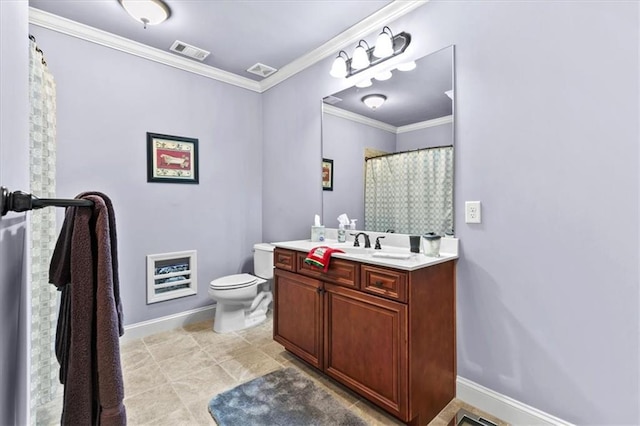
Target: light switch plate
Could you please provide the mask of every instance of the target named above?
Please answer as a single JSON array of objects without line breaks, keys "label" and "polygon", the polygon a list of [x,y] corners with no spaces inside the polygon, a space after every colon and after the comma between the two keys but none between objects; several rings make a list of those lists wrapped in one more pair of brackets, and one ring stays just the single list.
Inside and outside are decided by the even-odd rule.
[{"label": "light switch plate", "polygon": [[465,201],[465,223],[481,223],[481,201]]}]

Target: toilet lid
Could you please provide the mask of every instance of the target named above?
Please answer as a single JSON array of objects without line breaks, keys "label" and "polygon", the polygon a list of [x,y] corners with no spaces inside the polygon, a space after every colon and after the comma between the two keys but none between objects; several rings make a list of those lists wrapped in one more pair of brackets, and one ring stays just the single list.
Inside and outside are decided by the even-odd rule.
[{"label": "toilet lid", "polygon": [[252,275],[246,273],[231,275],[223,277],[213,280],[210,284],[210,288],[215,289],[231,289],[244,287],[249,286],[255,284],[258,280],[258,278]]}]

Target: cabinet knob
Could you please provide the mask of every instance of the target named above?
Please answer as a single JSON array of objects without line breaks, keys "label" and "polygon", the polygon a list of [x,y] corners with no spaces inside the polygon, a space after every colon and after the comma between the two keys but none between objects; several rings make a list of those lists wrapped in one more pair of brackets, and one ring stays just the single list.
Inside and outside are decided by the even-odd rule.
[{"label": "cabinet knob", "polygon": [[374,284],[375,286],[380,288],[383,287],[383,282],[378,280],[379,281],[375,281]]}]

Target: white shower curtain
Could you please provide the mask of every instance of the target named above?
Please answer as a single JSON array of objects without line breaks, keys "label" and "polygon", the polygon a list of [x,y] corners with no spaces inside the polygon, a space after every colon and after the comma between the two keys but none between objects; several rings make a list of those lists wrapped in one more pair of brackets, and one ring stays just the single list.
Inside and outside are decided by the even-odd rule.
[{"label": "white shower curtain", "polygon": [[[42,408],[56,399],[59,386],[58,375],[59,366],[55,357],[54,346],[57,311],[57,293],[54,286],[48,283],[49,265],[57,237],[55,209],[32,210],[30,235],[31,247],[31,305],[32,309],[31,322],[31,363],[30,404],[32,424],[43,424],[38,418],[38,414],[44,414]],[[47,68],[42,52],[37,46],[34,38],[30,36],[29,91],[30,95],[30,193],[41,198],[55,198],[56,130],[56,89],[53,77]]]},{"label": "white shower curtain", "polygon": [[449,146],[405,152],[368,159],[365,164],[365,230],[383,231],[392,230],[397,233],[420,234],[431,232],[442,235],[446,232],[451,232],[453,227],[453,147]]}]

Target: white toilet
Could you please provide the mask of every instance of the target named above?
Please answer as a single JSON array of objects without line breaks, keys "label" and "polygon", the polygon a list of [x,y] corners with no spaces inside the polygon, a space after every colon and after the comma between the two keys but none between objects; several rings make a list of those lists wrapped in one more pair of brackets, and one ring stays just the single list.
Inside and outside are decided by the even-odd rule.
[{"label": "white toilet", "polygon": [[[265,284],[273,277],[273,255],[274,245],[261,243],[254,245],[254,272],[256,276],[244,273],[222,277],[211,281],[209,288],[209,294],[216,303],[216,310],[213,331],[223,333],[245,329],[259,324],[265,321],[268,308],[273,299],[273,295],[268,289],[269,284]],[[259,286],[268,287],[259,292]]]}]

